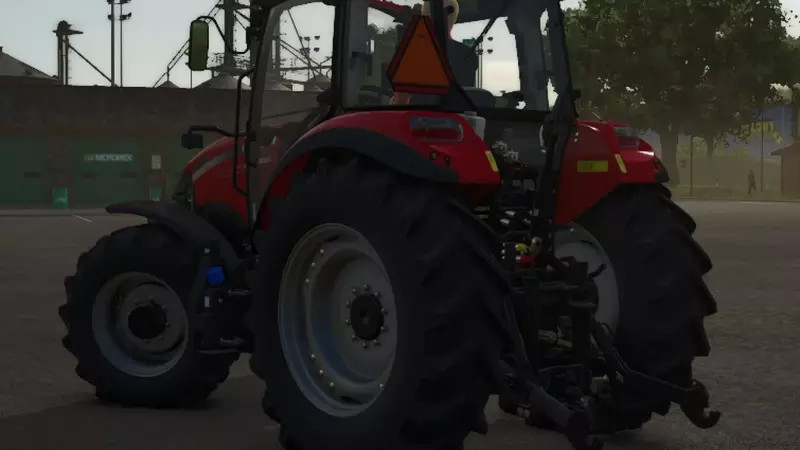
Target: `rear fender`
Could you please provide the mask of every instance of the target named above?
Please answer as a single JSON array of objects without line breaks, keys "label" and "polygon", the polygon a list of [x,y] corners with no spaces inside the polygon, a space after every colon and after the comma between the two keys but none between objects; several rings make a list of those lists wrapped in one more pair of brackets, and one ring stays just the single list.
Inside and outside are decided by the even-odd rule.
[{"label": "rear fender", "polygon": [[[326,121],[311,130],[286,151],[268,183],[258,216],[257,227],[266,227],[269,215],[268,200],[285,197],[288,193],[293,175],[304,169],[311,155],[318,155],[333,151],[347,151],[366,157],[402,174],[415,178],[439,183],[464,185],[466,189],[479,188],[499,185],[499,175],[493,161],[488,158],[486,145],[462,116],[424,111],[379,111],[375,112],[346,114]],[[463,130],[463,140],[453,143],[429,143],[416,141],[412,136],[410,125],[411,118],[420,116],[441,117],[452,117],[459,121]]]},{"label": "rear fender", "polygon": [[638,137],[638,145],[631,147],[621,147],[613,127],[625,125],[608,122],[580,122],[576,133],[570,138],[565,151],[555,217],[555,223],[561,225],[572,222],[619,186],[625,184],[653,184],[666,182],[668,178],[666,171],[647,142]]},{"label": "rear fender", "polygon": [[239,259],[233,247],[219,231],[207,221],[184,206],[177,203],[145,201],[132,201],[110,205],[105,208],[109,214],[131,214],[147,218],[151,222],[158,223],[179,235],[195,250],[200,253],[207,249],[216,249],[224,265],[226,273],[233,274],[239,262]]}]

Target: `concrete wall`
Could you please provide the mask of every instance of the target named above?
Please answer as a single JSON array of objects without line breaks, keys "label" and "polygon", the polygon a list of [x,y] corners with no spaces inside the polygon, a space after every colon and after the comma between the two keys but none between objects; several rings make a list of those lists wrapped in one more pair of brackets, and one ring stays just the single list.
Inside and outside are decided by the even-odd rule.
[{"label": "concrete wall", "polygon": [[[79,198],[79,192],[86,192],[86,182],[104,180],[95,186],[109,190],[108,200],[128,200],[131,195],[146,199],[151,187],[168,188],[180,170],[177,166],[194,154],[180,147],[180,136],[192,124],[214,125],[232,131],[235,119],[236,91],[224,90],[209,90],[123,88],[20,84],[0,83],[0,162],[5,168],[0,184],[3,193],[0,207],[46,206],[52,203],[51,193],[53,189],[69,189],[71,198],[85,206],[101,206],[99,196],[94,200]],[[81,161],[82,154],[87,152],[102,153],[136,153],[136,170],[122,169],[118,165],[106,164],[88,171]],[[154,169],[149,162],[154,153],[165,161],[161,169]],[[37,154],[43,161],[23,162],[28,154]],[[119,187],[122,182],[128,183],[127,194]],[[245,106],[249,100],[249,93],[242,93]],[[246,107],[243,108],[242,129],[246,119]],[[209,135],[207,143],[218,138]]]},{"label": "concrete wall", "polygon": [[122,131],[165,134],[183,132],[190,124],[209,124],[231,129],[234,123],[235,92],[227,90],[209,90],[125,88],[75,86],[42,86],[14,84],[0,84],[0,133],[15,132],[67,135],[81,134],[86,132],[112,134]]},{"label": "concrete wall", "polygon": [[[128,200],[132,194],[146,199],[151,188],[170,190],[184,164],[194,153],[180,147],[180,136],[192,125],[210,125],[233,131],[235,122],[236,94],[235,90],[160,88],[128,88],[88,86],[70,86],[12,83],[0,81],[0,165],[6,169],[0,172],[0,207],[43,206],[52,203],[51,193],[53,189],[66,189],[75,194],[72,206],[104,206],[100,202]],[[318,92],[285,92],[269,91],[269,100],[264,102],[263,116],[315,106]],[[97,153],[134,155],[134,165],[123,170],[120,165],[108,164],[88,166],[84,163],[85,156]],[[245,129],[251,91],[243,91],[240,129]],[[104,188],[110,192],[104,199],[79,194]],[[210,144],[220,136],[206,133],[206,144]],[[157,169],[150,161],[154,156],[164,162]]]}]

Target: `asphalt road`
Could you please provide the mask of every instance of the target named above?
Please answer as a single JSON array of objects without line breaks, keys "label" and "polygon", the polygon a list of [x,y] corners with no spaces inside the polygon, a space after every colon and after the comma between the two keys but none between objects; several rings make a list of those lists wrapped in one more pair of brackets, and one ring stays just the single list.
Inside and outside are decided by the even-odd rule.
[{"label": "asphalt road", "polygon": [[[12,217],[0,215],[0,450],[218,450],[277,450],[277,427],[259,412],[260,382],[248,373],[245,358],[235,366],[233,375],[202,409],[175,411],[158,411],[119,408],[95,402],[90,389],[73,374],[74,362],[59,344],[63,331],[55,310],[63,301],[62,278],[73,270],[78,254],[103,234],[138,220],[124,217]],[[720,313],[706,322],[713,345],[712,356],[696,364],[698,376],[709,384],[715,405],[724,412],[722,422],[708,432],[695,429],[677,412],[656,419],[640,431],[618,436],[605,447],[609,449],[800,449],[800,249],[800,203],[762,203],[687,202],[683,205],[698,219],[698,237],[716,263],[707,281],[719,301]],[[570,449],[559,436],[529,429],[515,419],[503,416],[489,404],[490,434],[469,438],[468,450]]]}]

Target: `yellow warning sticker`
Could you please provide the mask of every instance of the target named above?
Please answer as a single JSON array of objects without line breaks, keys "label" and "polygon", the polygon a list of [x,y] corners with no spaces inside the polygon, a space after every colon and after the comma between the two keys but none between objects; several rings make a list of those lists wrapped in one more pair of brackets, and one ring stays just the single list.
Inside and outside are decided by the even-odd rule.
[{"label": "yellow warning sticker", "polygon": [[595,173],[608,172],[608,160],[581,160],[577,162],[577,171],[580,173],[594,172]]},{"label": "yellow warning sticker", "polygon": [[486,156],[493,171],[494,172],[499,172],[499,170],[495,159],[491,151],[485,151]]},{"label": "yellow warning sticker", "polygon": [[621,173],[627,173],[627,168],[620,154],[616,153],[615,156],[617,163]]}]

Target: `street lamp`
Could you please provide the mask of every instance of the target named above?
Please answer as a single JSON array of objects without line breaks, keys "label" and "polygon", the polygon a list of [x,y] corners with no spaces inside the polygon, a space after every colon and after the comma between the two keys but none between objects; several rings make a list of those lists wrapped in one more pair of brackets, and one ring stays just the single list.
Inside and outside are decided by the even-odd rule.
[{"label": "street lamp", "polygon": [[120,84],[121,88],[124,84],[123,83],[124,72],[123,67],[124,62],[123,53],[124,49],[123,42],[123,28],[124,22],[130,19],[133,13],[122,14],[122,6],[131,2],[131,0],[120,0],[119,4],[120,6],[120,14],[119,18],[120,22],[120,51],[119,49],[120,57],[119,63],[120,65]]},{"label": "street lamp", "polygon": [[[484,54],[492,54],[494,50],[490,48],[484,50],[484,45],[482,41],[478,47],[477,51],[479,58],[478,79],[477,84],[479,88],[483,88],[484,70],[484,64],[483,60]],[[491,36],[486,38],[487,41],[491,42],[495,39]]]},{"label": "street lamp", "polygon": [[[107,16],[111,23],[111,84],[115,85],[116,63],[116,34],[115,23],[118,19],[120,22],[120,86],[122,86],[123,75],[122,74],[123,65],[122,61],[123,53],[122,49],[123,41],[123,22],[130,19],[132,15],[132,13],[122,14],[122,6],[131,2],[131,0],[105,0],[110,6],[110,14]],[[116,5],[120,5],[120,16],[116,15]]]}]

